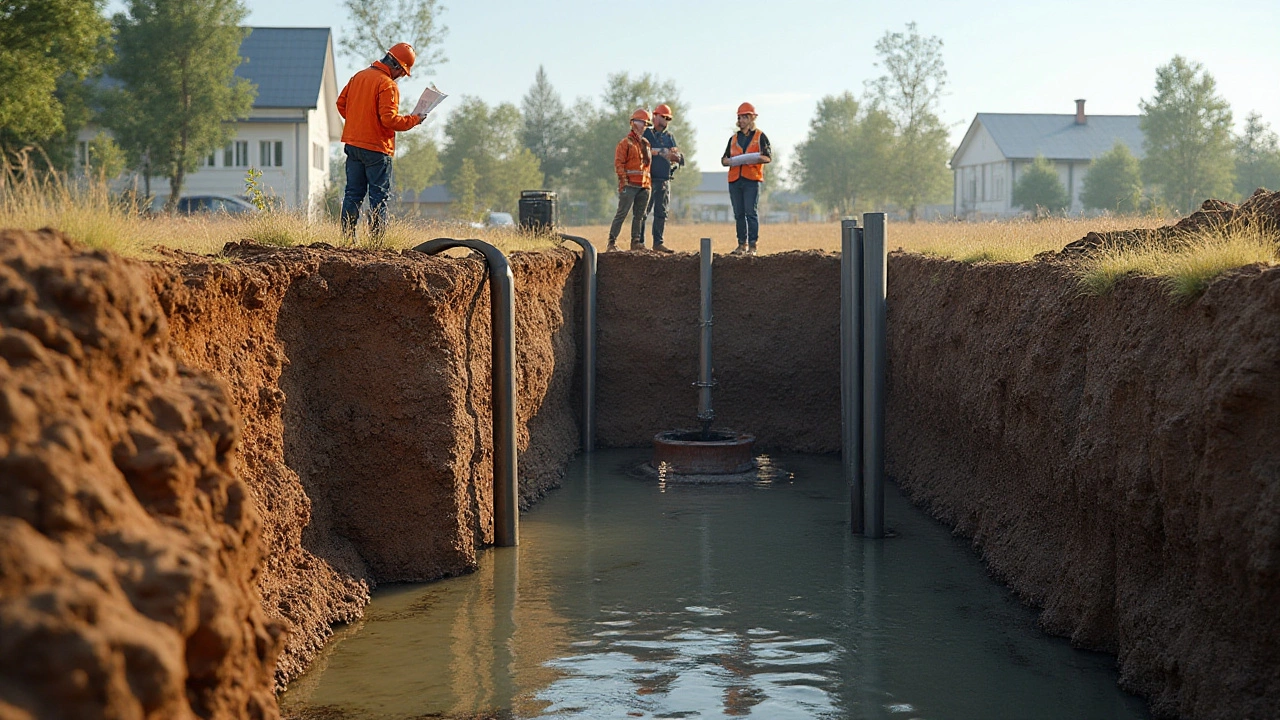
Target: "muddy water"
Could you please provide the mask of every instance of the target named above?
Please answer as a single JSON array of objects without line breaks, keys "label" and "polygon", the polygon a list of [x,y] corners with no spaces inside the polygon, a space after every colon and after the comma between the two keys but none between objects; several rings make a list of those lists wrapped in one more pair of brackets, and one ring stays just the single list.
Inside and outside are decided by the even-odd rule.
[{"label": "muddy water", "polygon": [[612,450],[572,464],[563,488],[521,518],[521,547],[486,552],[475,574],[426,585],[389,587],[377,593],[363,622],[340,629],[309,672],[293,683],[281,700],[287,716],[337,718],[481,717],[633,718],[1146,718],[1143,702],[1117,689],[1113,657],[1079,651],[1036,630],[1034,613],[987,576],[976,554],[891,489],[886,496],[886,524],[898,537],[874,543],[850,536],[836,458],[787,455],[773,460],[782,471],[741,486],[681,486],[629,472],[646,454]]}]

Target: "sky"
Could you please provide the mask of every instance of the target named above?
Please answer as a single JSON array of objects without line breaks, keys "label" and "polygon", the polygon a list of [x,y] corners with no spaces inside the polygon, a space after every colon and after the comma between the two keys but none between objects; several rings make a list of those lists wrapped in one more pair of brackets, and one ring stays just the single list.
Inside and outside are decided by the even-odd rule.
[{"label": "sky", "polygon": [[[737,104],[751,101],[780,161],[788,163],[805,137],[819,98],[848,91],[861,96],[867,82],[881,75],[874,47],[877,39],[914,21],[921,35],[940,37],[948,78],[939,111],[956,146],[977,112],[1074,114],[1076,98],[1085,98],[1087,114],[1139,114],[1139,101],[1153,97],[1156,69],[1179,54],[1204,65],[1233,109],[1238,129],[1252,110],[1280,132],[1280,0],[1222,0],[1215,3],[1180,0],[1037,0],[969,2],[930,0],[793,0],[789,2],[694,0],[627,4],[592,0],[442,0],[446,62],[432,76],[405,81],[404,93],[415,98],[429,79],[450,96],[424,127],[439,134],[456,97],[474,95],[490,103],[520,103],[541,64],[568,108],[580,97],[599,99],[610,73],[652,74],[675,83],[689,111],[670,128],[686,149],[694,139],[701,169],[719,169],[719,157],[733,129]],[[277,27],[331,27],[339,40],[349,20],[341,0],[245,0],[249,25]],[[365,65],[338,53],[338,87]],[[109,0],[109,13],[123,9],[121,0]]]}]

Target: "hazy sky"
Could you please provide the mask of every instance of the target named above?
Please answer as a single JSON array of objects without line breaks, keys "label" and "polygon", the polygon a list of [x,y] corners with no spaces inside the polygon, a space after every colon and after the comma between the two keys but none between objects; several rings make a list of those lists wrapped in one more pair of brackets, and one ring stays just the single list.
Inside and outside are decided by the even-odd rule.
[{"label": "hazy sky", "polygon": [[[976,112],[1073,113],[1075,98],[1086,98],[1090,114],[1138,114],[1138,100],[1152,97],[1156,68],[1178,53],[1203,64],[1218,82],[1220,94],[1231,104],[1239,128],[1248,112],[1256,111],[1279,132],[1280,124],[1280,0],[1225,0],[1214,3],[1179,0],[993,0],[966,3],[918,0],[794,0],[784,3],[759,0],[617,3],[600,0],[443,0],[447,62],[430,79],[451,96],[475,95],[489,102],[520,102],[541,63],[568,107],[580,96],[599,97],[610,72],[650,73],[675,81],[690,112],[671,126],[684,146],[696,139],[702,169],[719,169],[719,156],[733,128],[737,104],[748,99],[759,109],[758,125],[769,135],[784,163],[791,159],[794,146],[804,139],[818,98],[848,90],[861,95],[866,81],[879,76],[873,44],[887,31],[900,31],[913,20],[922,34],[940,36],[949,77],[940,112],[957,144]],[[341,38],[348,19],[341,0],[246,0],[251,26],[328,26]],[[338,55],[339,87],[363,65]],[[453,100],[449,99],[431,125],[438,134]],[[404,91],[415,96],[424,82],[409,81]],[[119,10],[124,3],[110,0],[110,10]]]}]

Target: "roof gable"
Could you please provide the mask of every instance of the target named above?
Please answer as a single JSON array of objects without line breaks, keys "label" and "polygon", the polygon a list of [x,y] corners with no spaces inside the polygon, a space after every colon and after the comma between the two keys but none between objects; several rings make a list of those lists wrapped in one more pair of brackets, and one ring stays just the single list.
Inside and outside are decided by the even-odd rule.
[{"label": "roof gable", "polygon": [[984,127],[1007,159],[1031,159],[1041,155],[1050,160],[1075,160],[1088,161],[1110,150],[1117,140],[1122,141],[1137,158],[1144,156],[1144,141],[1137,115],[1089,115],[1085,124],[1076,124],[1074,114],[1025,114],[979,113],[961,145],[953,158],[953,162],[960,159],[977,125]]},{"label": "roof gable", "polygon": [[234,74],[257,84],[258,92],[254,104],[254,108],[315,108],[319,102],[330,43],[330,28],[262,28],[252,28],[240,47],[240,53],[244,60]]}]

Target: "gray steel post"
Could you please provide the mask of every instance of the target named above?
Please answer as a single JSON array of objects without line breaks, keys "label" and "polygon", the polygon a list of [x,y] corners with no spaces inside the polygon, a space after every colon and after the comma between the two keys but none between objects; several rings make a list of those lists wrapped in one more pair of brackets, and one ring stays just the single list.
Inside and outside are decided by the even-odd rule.
[{"label": "gray steel post", "polygon": [[713,258],[710,238],[702,238],[700,246],[700,289],[701,293],[700,326],[701,330],[700,347],[699,379],[696,384],[699,389],[698,419],[701,424],[704,433],[708,431],[715,417],[712,405],[711,390],[714,385],[712,359],[712,327],[713,323],[712,304],[712,264]]},{"label": "gray steel post", "polygon": [[582,362],[583,366],[582,387],[583,392],[582,403],[581,444],[584,453],[591,453],[594,449],[596,426],[595,400],[596,364],[597,264],[597,251],[589,241],[580,237],[562,234],[561,238],[573,242],[583,249],[583,335]]},{"label": "gray steel post", "polygon": [[884,535],[884,447],[885,385],[887,358],[886,322],[887,318],[886,289],[887,258],[886,253],[887,231],[885,213],[865,213],[864,218],[863,280],[863,385],[863,450],[864,504],[864,536],[881,539]]},{"label": "gray steel post", "polygon": [[493,472],[493,506],[495,545],[506,547],[518,545],[518,481],[517,466],[514,283],[509,263],[503,253],[490,244],[474,239],[461,240],[448,238],[438,238],[416,246],[414,250],[433,255],[449,248],[464,247],[480,252],[485,258],[489,272],[492,340]]},{"label": "gray steel post", "polygon": [[859,535],[863,529],[863,492],[861,470],[861,447],[862,435],[861,422],[862,402],[861,299],[862,247],[860,233],[855,219],[841,221],[840,305],[842,446],[842,473],[848,488],[850,507],[850,531]]}]

